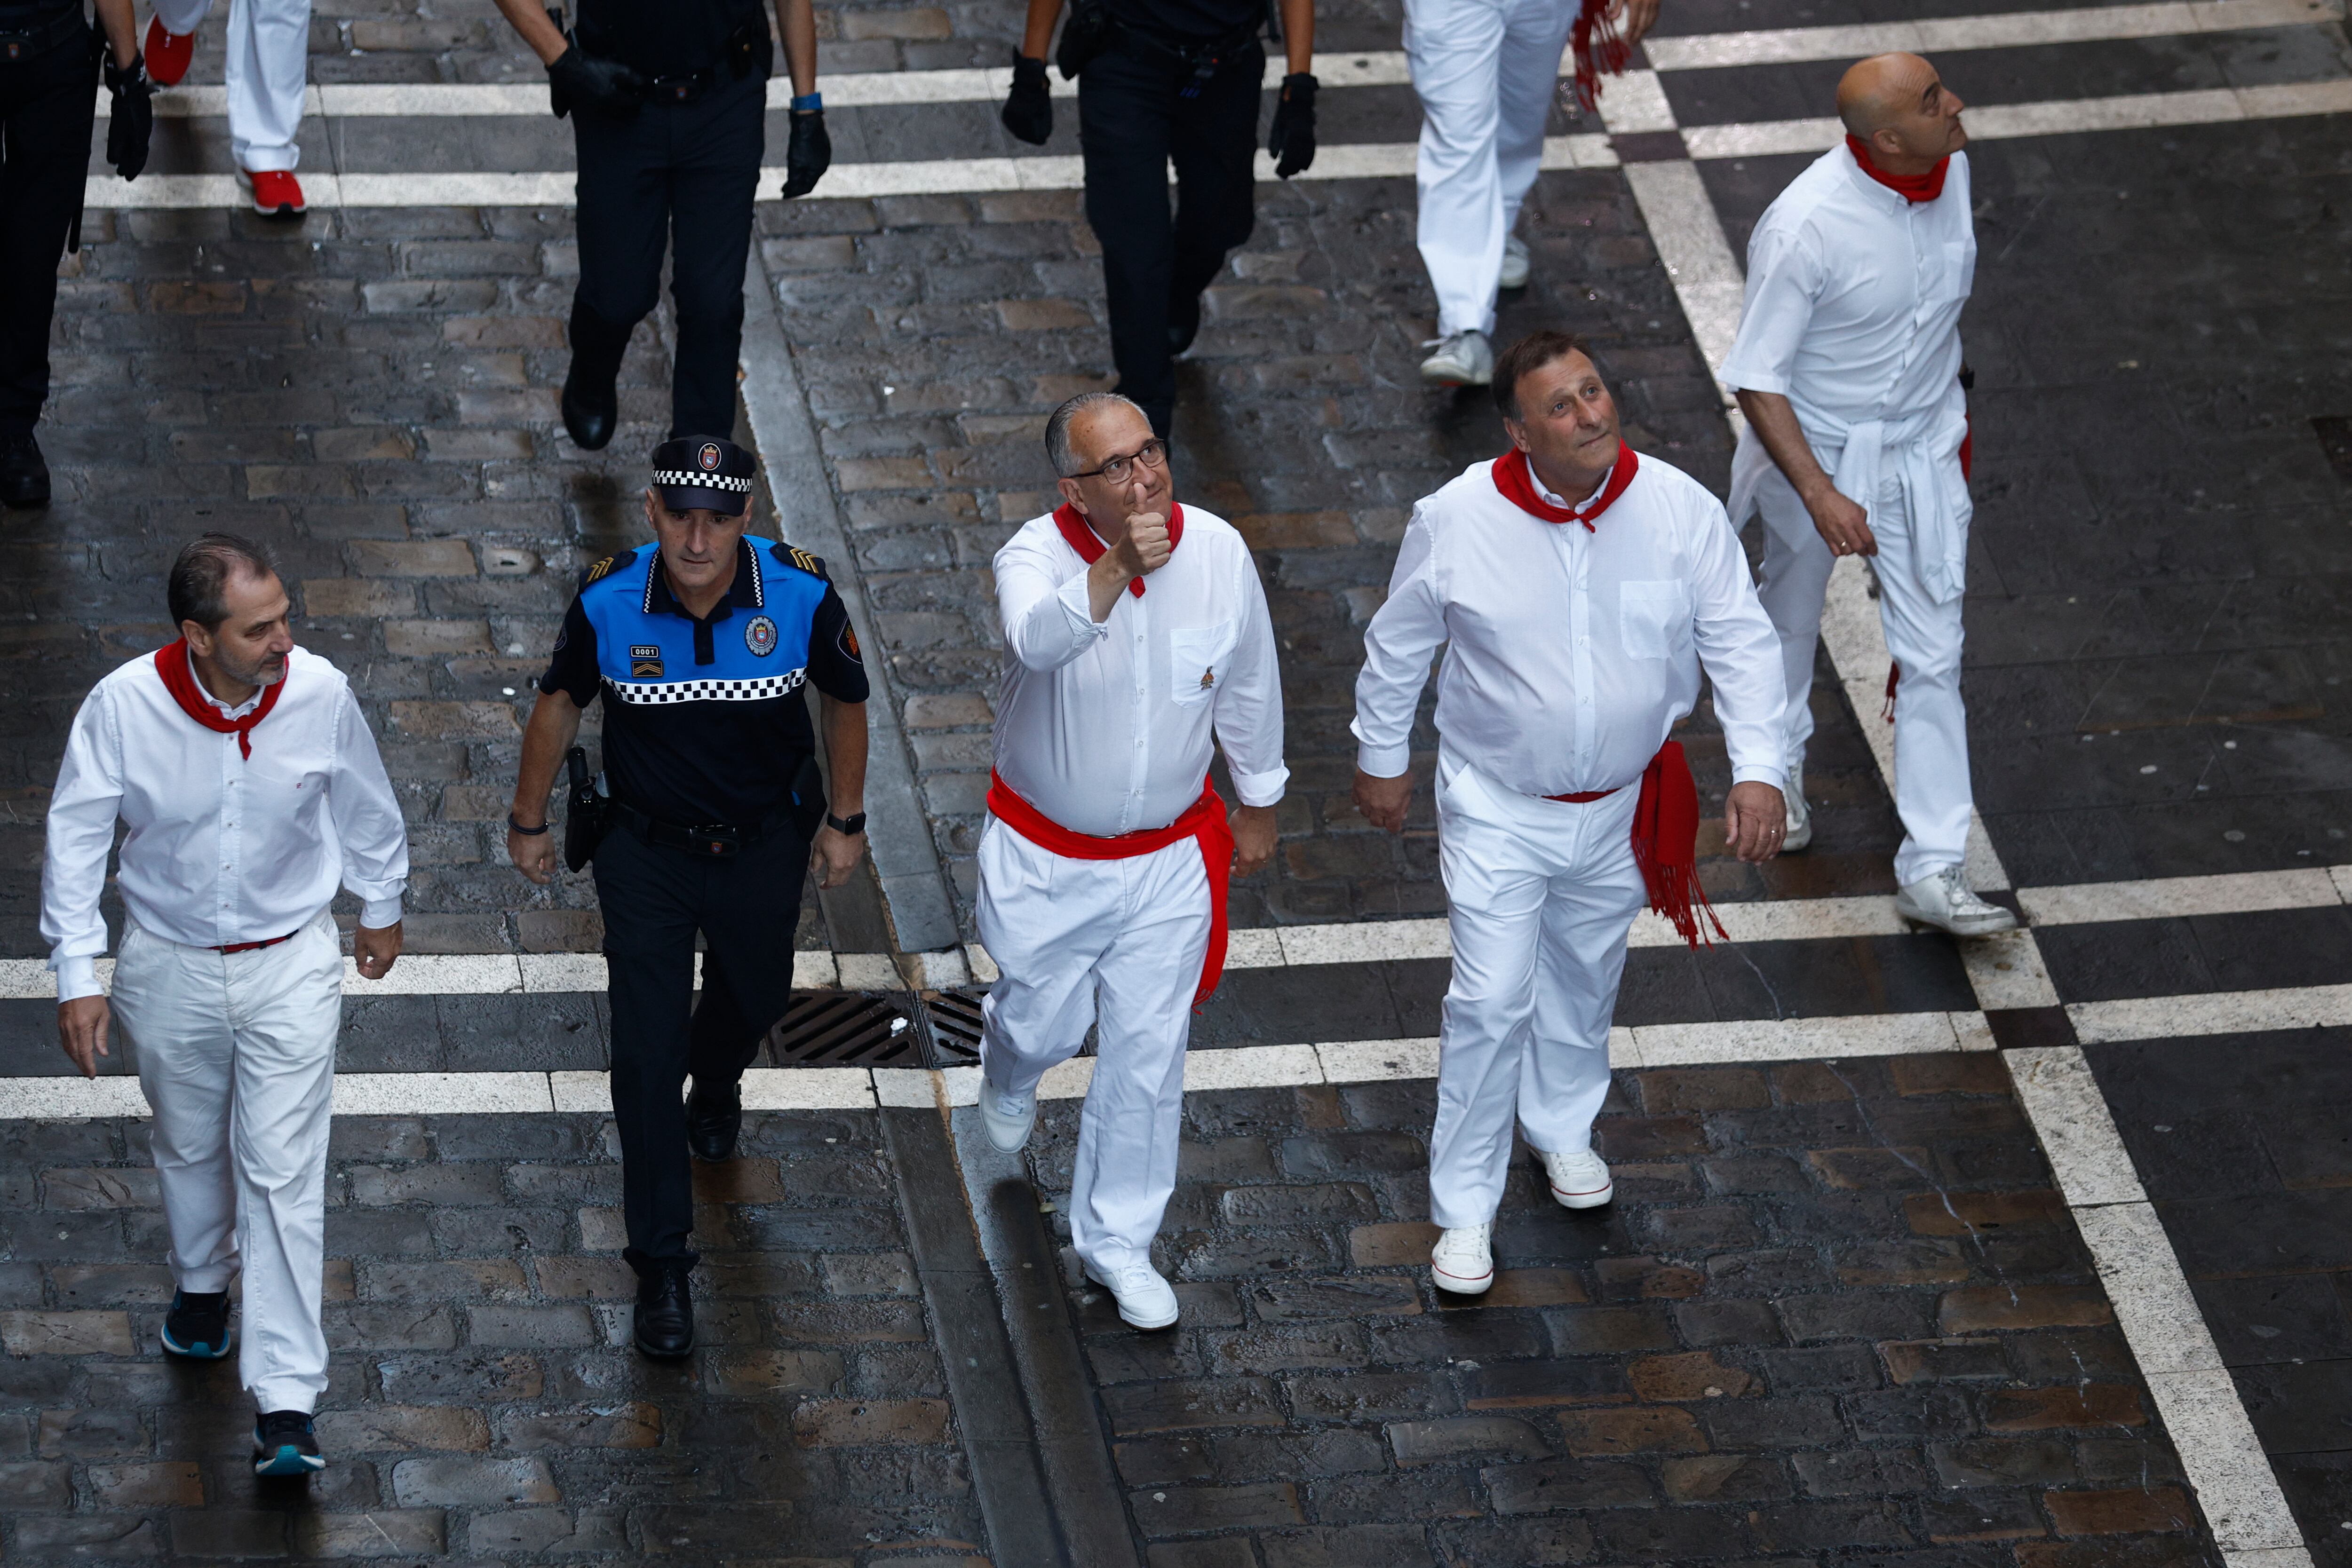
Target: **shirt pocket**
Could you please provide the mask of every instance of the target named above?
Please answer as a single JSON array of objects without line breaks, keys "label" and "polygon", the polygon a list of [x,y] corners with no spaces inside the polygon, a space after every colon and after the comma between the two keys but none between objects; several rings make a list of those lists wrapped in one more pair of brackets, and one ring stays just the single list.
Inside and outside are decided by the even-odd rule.
[{"label": "shirt pocket", "polygon": [[1224,674],[1225,662],[1237,639],[1238,622],[1230,620],[1209,626],[1171,630],[1170,636],[1170,664],[1171,698],[1179,706],[1196,706],[1208,701]]},{"label": "shirt pocket", "polygon": [[1675,580],[1625,580],[1619,588],[1619,616],[1622,649],[1626,657],[1636,659],[1665,659],[1673,657],[1689,642],[1691,612],[1685,585]]},{"label": "shirt pocket", "polygon": [[1943,246],[1945,264],[1942,282],[1950,291],[1946,298],[1966,300],[1971,294],[1978,247],[1973,236],[1958,241],[1948,242]]}]

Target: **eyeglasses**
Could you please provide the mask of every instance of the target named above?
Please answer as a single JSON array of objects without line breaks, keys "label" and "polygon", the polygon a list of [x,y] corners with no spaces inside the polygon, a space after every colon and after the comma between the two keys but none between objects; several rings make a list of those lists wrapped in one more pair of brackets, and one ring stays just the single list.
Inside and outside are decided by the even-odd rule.
[{"label": "eyeglasses", "polygon": [[1134,454],[1113,457],[1097,469],[1067,476],[1075,479],[1101,476],[1114,485],[1124,484],[1133,474],[1138,465],[1155,471],[1165,467],[1168,453],[1167,442],[1155,438],[1146,444]]}]

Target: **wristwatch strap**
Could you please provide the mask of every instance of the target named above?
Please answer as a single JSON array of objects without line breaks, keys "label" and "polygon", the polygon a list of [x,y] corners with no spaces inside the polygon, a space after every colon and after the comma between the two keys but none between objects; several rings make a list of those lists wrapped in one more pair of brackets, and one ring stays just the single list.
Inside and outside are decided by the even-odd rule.
[{"label": "wristwatch strap", "polygon": [[866,813],[860,812],[845,819],[828,813],[825,819],[826,824],[836,831],[848,836],[855,836],[864,831],[866,820]]}]

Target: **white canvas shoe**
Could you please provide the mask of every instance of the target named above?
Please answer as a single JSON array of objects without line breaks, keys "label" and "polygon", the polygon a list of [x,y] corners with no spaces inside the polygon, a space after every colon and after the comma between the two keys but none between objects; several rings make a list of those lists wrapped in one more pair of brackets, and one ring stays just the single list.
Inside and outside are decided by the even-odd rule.
[{"label": "white canvas shoe", "polygon": [[1613,1183],[1606,1161],[1589,1149],[1571,1152],[1539,1151],[1553,1197],[1563,1207],[1577,1210],[1607,1205],[1613,1197]]},{"label": "white canvas shoe", "polygon": [[983,1077],[977,1103],[989,1141],[999,1152],[1011,1153],[1023,1149],[1030,1136],[1036,1115],[1035,1095],[1021,1098],[1003,1093]]},{"label": "white canvas shoe", "polygon": [[1419,367],[1423,381],[1447,386],[1475,385],[1481,386],[1491,384],[1494,364],[1492,349],[1485,333],[1467,329],[1439,340],[1433,340],[1423,345],[1434,350]]},{"label": "white canvas shoe", "polygon": [[1432,1280],[1438,1289],[1462,1295],[1484,1294],[1492,1286],[1494,1274],[1491,1249],[1492,1223],[1444,1229],[1432,1252]]},{"label": "white canvas shoe", "polygon": [[1085,1270],[1088,1279],[1110,1291],[1117,1303],[1120,1319],[1138,1330],[1158,1330],[1175,1323],[1179,1314],[1178,1301],[1171,1284],[1147,1262],[1135,1262],[1109,1271],[1108,1278],[1089,1264]]},{"label": "white canvas shoe", "polygon": [[1531,267],[1530,255],[1526,243],[1516,235],[1507,236],[1499,277],[1499,287],[1506,290],[1514,290],[1525,287],[1529,280]]},{"label": "white canvas shoe", "polygon": [[1782,853],[1800,852],[1809,847],[1812,837],[1810,810],[1804,797],[1802,766],[1801,759],[1789,768],[1783,795],[1787,812],[1786,829],[1781,849]]},{"label": "white canvas shoe", "polygon": [[1900,889],[1894,903],[1897,914],[1906,919],[1934,926],[1957,936],[1986,936],[2015,929],[2019,923],[2013,912],[1981,899],[1966,884],[1962,867],[1952,864]]}]

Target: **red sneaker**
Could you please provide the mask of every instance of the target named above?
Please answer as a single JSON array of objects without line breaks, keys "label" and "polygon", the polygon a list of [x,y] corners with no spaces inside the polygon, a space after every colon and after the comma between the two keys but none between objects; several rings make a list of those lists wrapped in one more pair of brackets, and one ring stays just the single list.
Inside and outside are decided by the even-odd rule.
[{"label": "red sneaker", "polygon": [[299,216],[306,211],[302,190],[291,171],[239,171],[251,187],[255,210],[261,214],[274,216]]},{"label": "red sneaker", "polygon": [[158,17],[152,17],[143,46],[146,74],[157,86],[173,86],[182,80],[192,60],[194,42],[194,35],[173,35],[165,29]]}]

